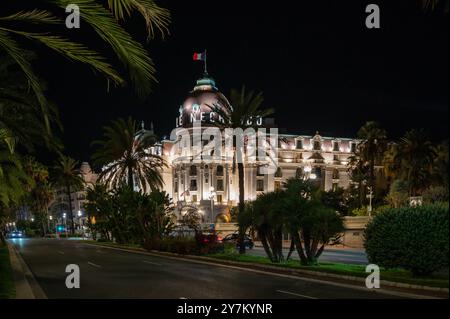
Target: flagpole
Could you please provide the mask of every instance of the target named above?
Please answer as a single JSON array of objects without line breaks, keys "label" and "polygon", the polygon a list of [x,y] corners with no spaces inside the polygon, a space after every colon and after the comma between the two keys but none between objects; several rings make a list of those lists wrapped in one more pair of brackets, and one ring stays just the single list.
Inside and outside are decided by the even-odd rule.
[{"label": "flagpole", "polygon": [[207,69],[207,51],[205,48],[205,53],[204,66],[204,70],[206,76],[208,74]]}]

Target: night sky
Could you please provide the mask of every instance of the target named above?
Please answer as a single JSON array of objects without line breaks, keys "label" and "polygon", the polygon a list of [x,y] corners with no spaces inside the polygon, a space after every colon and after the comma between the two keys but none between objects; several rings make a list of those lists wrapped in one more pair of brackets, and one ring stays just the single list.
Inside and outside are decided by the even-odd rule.
[{"label": "night sky", "polygon": [[[145,101],[139,101],[130,89],[116,89],[106,92],[106,81],[88,68],[51,55],[37,66],[48,82],[50,98],[59,105],[64,128],[63,140],[68,154],[82,161],[87,161],[92,153],[91,142],[101,136],[101,127],[114,118],[131,116],[139,121],[144,120],[148,127],[153,120],[157,135],[168,135],[174,126],[178,108],[203,72],[203,63],[191,61],[193,52],[208,49],[208,70],[222,92],[227,96],[231,88],[247,87],[265,93],[265,106],[275,108],[275,122],[289,134],[314,134],[316,130],[325,135],[332,136],[353,137],[366,120],[377,120],[388,130],[390,137],[395,138],[412,128],[425,128],[434,140],[448,139],[449,87],[448,66],[448,15],[423,13],[415,1],[267,1],[216,1],[210,0],[182,1],[158,1],[163,6],[169,8],[172,14],[171,34],[164,40],[158,38],[147,45],[158,71],[159,83],[153,86],[153,94]],[[381,29],[366,29],[365,24],[365,5],[376,2],[381,7]],[[132,19],[126,26],[135,38],[143,42],[145,38],[145,26],[140,19]]]}]

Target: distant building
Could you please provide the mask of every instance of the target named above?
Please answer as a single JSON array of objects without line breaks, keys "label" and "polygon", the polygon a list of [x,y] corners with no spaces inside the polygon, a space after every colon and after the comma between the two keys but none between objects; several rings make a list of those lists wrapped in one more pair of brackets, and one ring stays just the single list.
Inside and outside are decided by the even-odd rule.
[{"label": "distant building", "polygon": [[[49,213],[58,223],[64,223],[63,217],[66,213],[67,222],[69,222],[69,199],[65,189],[61,187],[55,189],[54,195],[54,199],[49,206]],[[84,206],[86,202],[86,190],[71,192],[71,205],[75,224],[78,226],[84,226],[87,221],[87,215]],[[80,174],[87,185],[96,183],[98,176],[91,169],[89,163],[83,162],[80,168]]]}]

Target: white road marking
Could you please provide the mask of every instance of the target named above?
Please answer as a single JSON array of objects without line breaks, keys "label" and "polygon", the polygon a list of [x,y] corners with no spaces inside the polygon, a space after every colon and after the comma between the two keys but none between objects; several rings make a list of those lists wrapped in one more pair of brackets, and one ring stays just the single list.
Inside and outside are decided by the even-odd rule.
[{"label": "white road marking", "polygon": [[56,251],[60,254],[63,255],[66,254],[62,251]]},{"label": "white road marking", "polygon": [[101,266],[93,263],[92,262],[88,262],[88,264],[94,267],[101,268]]},{"label": "white road marking", "polygon": [[187,299],[189,298],[183,297],[178,298],[181,299]]},{"label": "white road marking", "polygon": [[318,298],[310,296],[300,294],[287,291],[280,290],[276,290],[276,292],[297,296],[304,298],[311,299],[318,299]]},{"label": "white road marking", "polygon": [[150,264],[158,266],[162,266],[162,264],[157,263],[144,260],[142,261],[145,263]]}]

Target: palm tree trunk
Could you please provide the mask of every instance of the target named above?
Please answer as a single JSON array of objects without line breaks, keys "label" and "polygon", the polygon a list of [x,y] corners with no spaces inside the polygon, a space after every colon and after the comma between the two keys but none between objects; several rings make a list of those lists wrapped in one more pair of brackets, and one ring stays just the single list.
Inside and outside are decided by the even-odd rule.
[{"label": "palm tree trunk", "polygon": [[[239,210],[238,213],[241,214],[243,213],[245,208],[245,204],[244,199],[245,199],[244,188],[244,165],[242,162],[242,157],[243,156],[237,157],[241,159],[240,162],[239,160],[237,165],[238,169],[239,191],[239,207],[238,205]],[[241,229],[239,233],[239,243],[240,241],[239,252],[241,254],[245,254],[245,247],[244,243],[245,239],[245,231]]]},{"label": "palm tree trunk", "polygon": [[66,189],[69,201],[69,215],[71,222],[71,226],[70,224],[71,230],[71,232],[72,236],[75,232],[74,225],[73,213],[72,208],[72,203],[71,192],[70,185],[68,184],[66,184]]},{"label": "palm tree trunk", "polygon": [[128,166],[127,171],[128,169],[128,186],[133,190],[134,190],[133,175],[133,170],[131,166]]}]

